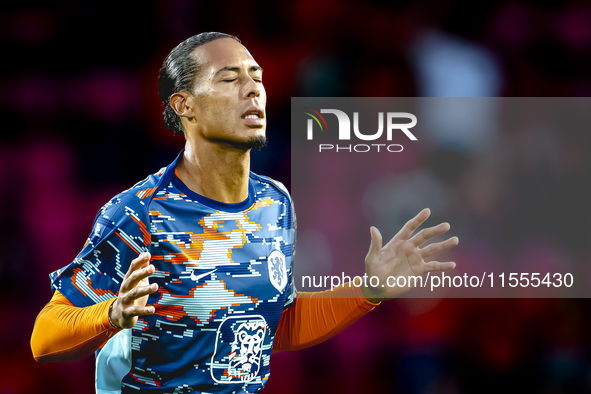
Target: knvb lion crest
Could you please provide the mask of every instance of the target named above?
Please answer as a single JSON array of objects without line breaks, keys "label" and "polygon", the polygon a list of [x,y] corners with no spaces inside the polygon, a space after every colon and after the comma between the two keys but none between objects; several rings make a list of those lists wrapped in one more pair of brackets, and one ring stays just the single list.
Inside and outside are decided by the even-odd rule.
[{"label": "knvb lion crest", "polygon": [[275,288],[281,293],[285,287],[287,283],[287,277],[286,260],[285,256],[281,251],[277,250],[273,250],[269,255],[267,259],[268,263],[269,279]]},{"label": "knvb lion crest", "polygon": [[261,370],[263,359],[263,349],[267,335],[267,323],[263,316],[259,315],[227,316],[218,327],[216,338],[216,343],[211,361],[211,377],[215,382],[223,384],[230,384],[250,382],[260,379],[259,374]]},{"label": "knvb lion crest", "polygon": [[231,346],[232,352],[229,357],[228,376],[228,380],[236,379],[242,382],[247,382],[252,380],[259,374],[263,343],[267,325],[260,321],[254,322],[244,322],[239,325],[235,334],[235,339]]}]

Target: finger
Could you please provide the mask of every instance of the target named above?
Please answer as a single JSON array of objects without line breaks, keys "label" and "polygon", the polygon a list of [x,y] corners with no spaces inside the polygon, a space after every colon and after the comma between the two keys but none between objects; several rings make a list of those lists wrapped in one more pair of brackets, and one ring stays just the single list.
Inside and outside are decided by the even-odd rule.
[{"label": "finger", "polygon": [[425,263],[423,267],[424,267],[424,273],[438,271],[446,271],[454,269],[456,266],[455,262],[439,262],[435,261],[433,262]]},{"label": "finger", "polygon": [[135,271],[131,273],[129,277],[121,283],[121,291],[129,291],[138,285],[141,280],[148,277],[154,273],[155,269],[154,265],[150,265],[141,269]]},{"label": "finger", "polygon": [[154,313],[156,309],[152,306],[131,306],[129,307],[124,309],[122,313],[123,317],[127,319],[137,316],[141,316],[150,315]]},{"label": "finger", "polygon": [[426,258],[451,248],[459,244],[459,239],[456,235],[442,242],[435,243],[431,244],[420,250],[421,256],[422,258]]},{"label": "finger", "polygon": [[127,272],[124,277],[124,280],[128,278],[133,272],[140,268],[145,264],[150,261],[151,256],[149,252],[143,252],[136,258],[132,260],[129,267]]},{"label": "finger", "polygon": [[371,239],[370,248],[366,257],[366,261],[370,259],[377,258],[380,256],[382,247],[382,237],[380,231],[376,227],[372,226],[370,230]]},{"label": "finger", "polygon": [[122,285],[122,289],[125,285],[126,290],[128,291],[136,287],[140,282],[154,273],[156,268],[151,264],[146,267],[137,270],[131,273],[128,279]]},{"label": "finger", "polygon": [[425,208],[416,216],[412,219],[408,221],[396,235],[394,238],[401,240],[407,240],[418,227],[430,216],[431,212],[429,208]]},{"label": "finger", "polygon": [[138,299],[142,297],[153,293],[158,290],[158,285],[154,283],[148,286],[138,286],[134,288],[128,292],[124,295],[123,300],[125,304],[133,304],[134,300]]},{"label": "finger", "polygon": [[409,240],[413,245],[417,247],[421,245],[430,239],[435,237],[448,231],[449,231],[450,227],[449,223],[441,223],[439,225],[425,229],[421,230],[421,231],[411,238]]}]

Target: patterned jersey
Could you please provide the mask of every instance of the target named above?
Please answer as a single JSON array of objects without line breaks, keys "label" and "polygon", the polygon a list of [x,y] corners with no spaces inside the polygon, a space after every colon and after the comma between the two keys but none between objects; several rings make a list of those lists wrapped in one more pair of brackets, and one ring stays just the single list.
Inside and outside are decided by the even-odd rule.
[{"label": "patterned jersey", "polygon": [[96,393],[133,393],[148,391],[163,393],[253,393],[262,390],[270,374],[270,360],[275,332],[284,308],[290,305],[296,295],[292,274],[296,224],[291,198],[283,185],[268,178],[251,173],[249,179],[249,197],[241,203],[229,204],[219,202],[191,192],[174,173],[177,159],[172,164],[113,198],[97,214],[92,231],[83,249],[72,263],[50,275],[53,286],[78,307],[88,306],[115,297],[132,260],[142,252],[149,251],[156,270],[149,280],[159,285],[159,290],[149,297],[148,304],[156,307],[153,315],[139,318],[133,329],[121,330],[96,355]]}]

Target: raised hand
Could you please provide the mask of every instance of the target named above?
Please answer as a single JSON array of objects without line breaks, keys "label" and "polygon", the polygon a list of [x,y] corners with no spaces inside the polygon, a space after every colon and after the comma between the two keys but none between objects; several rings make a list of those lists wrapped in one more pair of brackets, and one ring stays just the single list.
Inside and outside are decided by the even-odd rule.
[{"label": "raised hand", "polygon": [[153,314],[155,310],[153,306],[146,306],[149,295],[157,291],[158,284],[149,284],[148,277],[155,272],[155,267],[150,264],[150,253],[144,252],[131,262],[130,266],[121,284],[117,300],[113,304],[110,317],[112,322],[117,326],[121,328],[132,328],[137,323],[138,317]]},{"label": "raised hand", "polygon": [[[416,277],[432,271],[446,271],[455,268],[456,264],[452,262],[425,262],[424,259],[455,246],[459,243],[458,237],[452,237],[444,241],[432,244],[421,249],[420,246],[430,239],[448,231],[451,226],[447,223],[442,223],[436,226],[421,230],[411,238],[412,233],[430,216],[431,211],[427,208],[422,210],[419,214],[405,224],[399,232],[383,247],[381,234],[376,227],[370,227],[371,239],[371,245],[365,260],[366,272],[368,277],[374,276],[379,278],[379,285],[375,287],[367,286],[361,288],[365,298],[374,303],[387,299],[393,298],[410,289],[414,281],[408,280],[411,276]],[[388,277],[397,278],[403,275],[406,279],[406,287],[388,286]]]}]

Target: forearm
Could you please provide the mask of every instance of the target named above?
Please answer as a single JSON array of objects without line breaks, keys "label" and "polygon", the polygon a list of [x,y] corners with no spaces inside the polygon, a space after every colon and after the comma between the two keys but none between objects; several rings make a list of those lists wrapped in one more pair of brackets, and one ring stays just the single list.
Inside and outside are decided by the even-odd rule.
[{"label": "forearm", "polygon": [[345,284],[334,289],[321,292],[299,292],[293,304],[283,312],[279,323],[274,341],[273,349],[274,353],[291,350],[298,350],[318,344],[332,337],[370,311],[377,305],[366,300],[359,288]]},{"label": "forearm", "polygon": [[78,360],[92,354],[110,338],[119,331],[111,326],[108,319],[108,312],[110,306],[116,298],[87,307],[81,308],[75,306],[57,290],[51,301],[43,308],[36,320],[31,339],[31,346],[34,358],[39,362],[65,362]]}]

